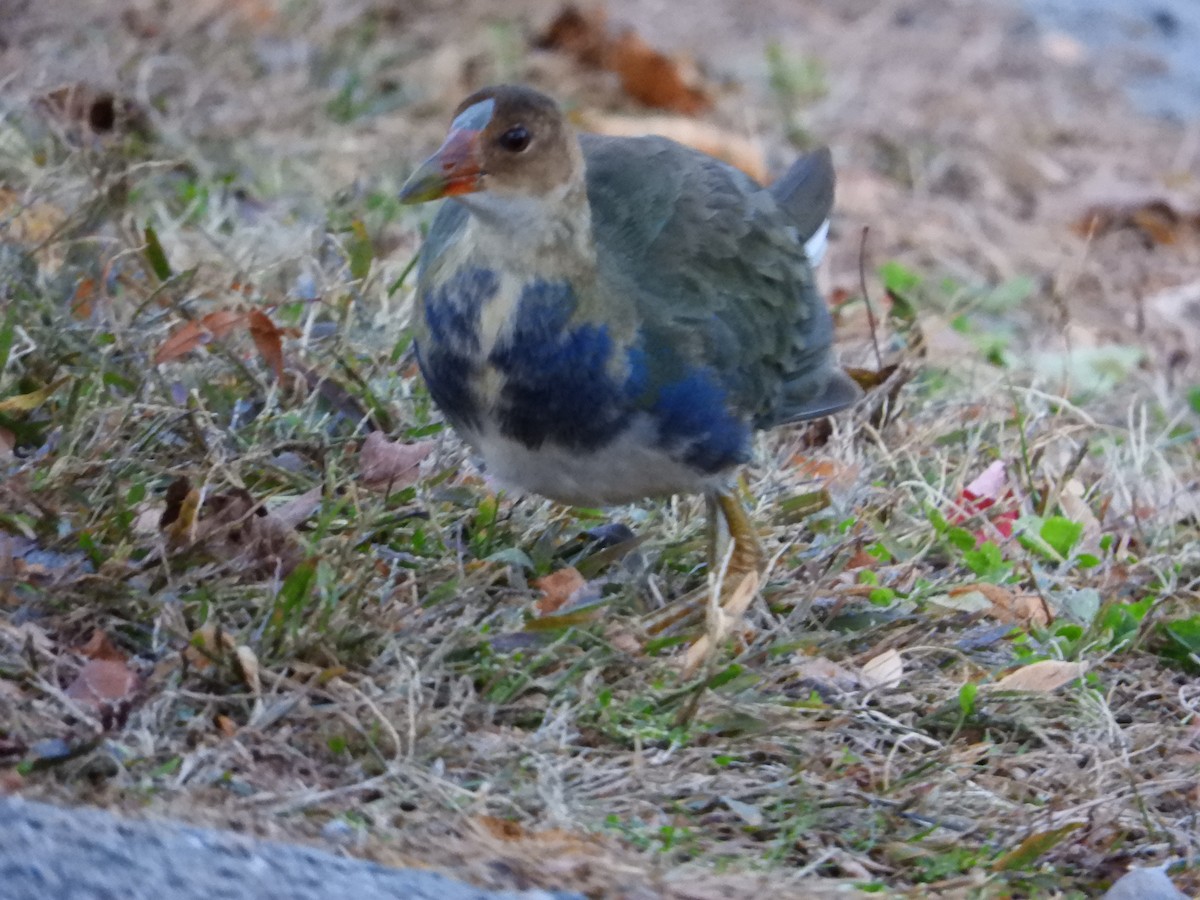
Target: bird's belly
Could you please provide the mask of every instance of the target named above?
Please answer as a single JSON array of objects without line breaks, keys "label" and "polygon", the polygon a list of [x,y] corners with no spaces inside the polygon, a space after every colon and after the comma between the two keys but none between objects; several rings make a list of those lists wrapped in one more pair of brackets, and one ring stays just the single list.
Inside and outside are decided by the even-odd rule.
[{"label": "bird's belly", "polygon": [[492,428],[480,432],[462,428],[463,437],[478,451],[488,474],[504,487],[520,492],[535,493],[565,504],[587,506],[607,506],[637,501],[649,497],[701,492],[721,486],[728,480],[727,472],[701,472],[662,446],[656,435],[655,424],[647,417],[635,417],[630,426],[602,447],[589,451],[548,442],[533,448]]}]

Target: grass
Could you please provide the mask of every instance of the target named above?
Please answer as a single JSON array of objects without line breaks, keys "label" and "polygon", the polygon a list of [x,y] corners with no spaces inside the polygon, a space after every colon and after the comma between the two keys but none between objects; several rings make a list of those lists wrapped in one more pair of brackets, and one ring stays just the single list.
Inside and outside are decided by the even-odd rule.
[{"label": "grass", "polygon": [[[765,436],[745,484],[773,562],[759,603],[700,680],[681,680],[677,659],[697,628],[658,628],[664,603],[705,589],[702,503],[690,497],[603,513],[493,495],[440,420],[414,368],[405,327],[422,215],[395,206],[390,179],[322,193],[306,154],[255,160],[255,149],[283,132],[187,137],[170,116],[149,130],[94,130],[14,101],[0,121],[0,297],[0,763],[6,788],[65,802],[91,802],[321,841],[349,832],[353,851],[391,862],[422,861],[495,885],[543,884],[610,896],[648,882],[666,895],[706,878],[749,895],[766,883],[807,896],[840,884],[871,892],[984,896],[1090,896],[1134,864],[1189,860],[1194,854],[1200,547],[1195,538],[1196,411],[1182,401],[1161,404],[1132,365],[1103,361],[1105,379],[1080,379],[1072,355],[1038,374],[1031,364],[1028,308],[1046,298],[1029,280],[975,288],[943,273],[890,262],[875,279],[898,292],[879,338],[903,372],[830,428],[787,429]],[[398,104],[381,51],[304,102],[332,129]],[[167,337],[217,310],[267,311],[287,366],[278,379],[246,327],[155,365]],[[359,447],[374,426],[402,441],[437,444],[418,476],[381,490],[363,483]],[[139,684],[95,703],[71,689],[96,653],[82,648],[101,631]],[[592,591],[585,605],[540,616],[536,578],[569,565],[584,573]],[[1040,661],[1086,661],[1087,674],[1052,690],[998,690],[1002,675]],[[246,523],[315,491],[316,511],[268,538]],[[963,488],[998,460],[1009,474],[991,509],[964,500]],[[170,487],[186,477],[200,510],[178,509],[184,529],[161,525]],[[865,358],[860,301],[841,308],[848,356]],[[206,541],[195,534],[241,491],[254,501]],[[954,357],[922,325],[930,313],[952,323]],[[371,33],[332,36],[327,59],[333,65]],[[862,673],[894,650],[903,668],[874,683]],[[1017,597],[1037,597],[1049,621],[1001,608]]]}]

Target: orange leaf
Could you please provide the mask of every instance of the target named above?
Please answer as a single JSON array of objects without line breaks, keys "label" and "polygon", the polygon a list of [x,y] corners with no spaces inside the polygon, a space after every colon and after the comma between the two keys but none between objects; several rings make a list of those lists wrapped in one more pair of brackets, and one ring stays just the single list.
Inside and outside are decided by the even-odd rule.
[{"label": "orange leaf", "polygon": [[667,109],[689,115],[695,115],[711,107],[711,101],[704,91],[686,84],[676,63],[664,54],[651,47],[631,29],[623,32],[610,44],[607,67],[619,75],[623,89],[633,98],[649,106]]},{"label": "orange leaf", "polygon": [[87,319],[93,314],[93,302],[96,292],[96,281],[90,277],[84,277],[77,283],[71,303],[71,314],[78,319]]},{"label": "orange leaf", "polygon": [[260,355],[264,361],[274,372],[277,379],[283,379],[283,356],[281,340],[282,332],[265,313],[258,309],[254,309],[248,314],[250,335]]},{"label": "orange leaf", "polygon": [[703,90],[688,83],[692,79],[684,77],[677,62],[649,45],[630,28],[614,36],[608,28],[603,11],[583,13],[568,5],[538,39],[537,46],[567,52],[585,66],[607,69],[617,74],[626,93],[643,104],[692,116],[709,108],[712,101]]},{"label": "orange leaf", "polygon": [[244,321],[246,314],[235,310],[221,310],[206,315],[201,319],[185,323],[165,340],[156,353],[154,359],[156,365],[177,359],[203,345],[226,336]]},{"label": "orange leaf", "polygon": [[123,663],[127,660],[127,656],[113,644],[106,632],[101,629],[96,629],[87,643],[78,649],[81,654],[92,659],[114,661]]},{"label": "orange leaf", "polygon": [[879,560],[859,547],[845,565],[846,570],[862,568],[874,569],[879,564]]},{"label": "orange leaf", "polygon": [[545,615],[556,612],[579,590],[588,583],[574,567],[566,567],[536,580],[531,585],[542,591],[542,597],[535,603],[539,615]]}]

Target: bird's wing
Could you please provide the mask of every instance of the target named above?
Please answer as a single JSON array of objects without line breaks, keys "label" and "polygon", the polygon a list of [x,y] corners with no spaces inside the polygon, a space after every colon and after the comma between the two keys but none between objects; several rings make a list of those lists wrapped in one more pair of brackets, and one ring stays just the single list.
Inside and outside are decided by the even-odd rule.
[{"label": "bird's wing", "polygon": [[798,224],[774,195],[735,168],[664,138],[617,139],[588,135],[582,137],[601,277],[608,289],[635,306],[645,343],[651,384],[665,384],[688,376],[696,367],[705,367],[718,378],[734,405],[761,426],[826,414],[854,400],[831,359],[832,323],[826,307],[815,286]]}]

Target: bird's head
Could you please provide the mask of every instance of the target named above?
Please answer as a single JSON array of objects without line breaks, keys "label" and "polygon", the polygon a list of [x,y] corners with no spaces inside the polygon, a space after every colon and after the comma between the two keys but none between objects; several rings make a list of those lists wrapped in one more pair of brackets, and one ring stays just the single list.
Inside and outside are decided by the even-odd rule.
[{"label": "bird's head", "polygon": [[398,198],[405,203],[419,203],[437,199],[482,193],[505,197],[540,198],[551,194],[580,179],[583,163],[578,141],[557,104],[550,98],[530,88],[518,86],[496,86],[483,89],[466,98],[456,110],[448,135],[440,148],[415,171],[402,188]]}]

